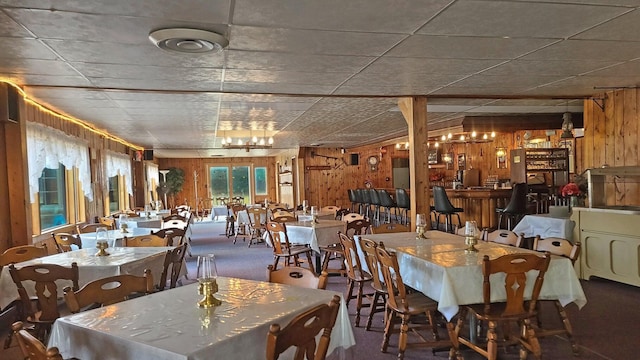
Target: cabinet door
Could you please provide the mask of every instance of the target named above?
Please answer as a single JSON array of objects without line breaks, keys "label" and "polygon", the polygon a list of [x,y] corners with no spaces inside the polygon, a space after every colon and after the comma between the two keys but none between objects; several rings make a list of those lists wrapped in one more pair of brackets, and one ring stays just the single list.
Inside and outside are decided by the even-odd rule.
[{"label": "cabinet door", "polygon": [[582,230],[580,233],[582,244],[581,267],[582,278],[588,279],[592,276],[596,276],[637,286],[640,286],[640,270],[638,258],[638,249],[640,249],[640,238],[623,235]]}]

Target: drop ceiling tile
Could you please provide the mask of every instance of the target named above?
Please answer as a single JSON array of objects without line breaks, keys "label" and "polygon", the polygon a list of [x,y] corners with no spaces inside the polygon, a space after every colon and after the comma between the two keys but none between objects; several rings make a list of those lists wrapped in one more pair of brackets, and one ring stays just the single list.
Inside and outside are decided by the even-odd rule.
[{"label": "drop ceiling tile", "polygon": [[34,36],[4,13],[0,11],[0,37],[18,37],[31,38]]},{"label": "drop ceiling tile", "polygon": [[58,60],[21,59],[13,58],[0,59],[0,73],[5,74],[25,74],[38,75],[61,76],[76,76],[80,74],[68,64],[62,61]]},{"label": "drop ceiling tile", "polygon": [[516,58],[557,41],[552,39],[525,39],[491,38],[464,36],[458,37],[415,35],[404,41],[398,46],[389,52],[388,55],[399,57],[421,57],[437,59],[509,59]]},{"label": "drop ceiling tile", "polygon": [[436,87],[443,86],[461,79],[468,75],[450,75],[433,72],[429,74],[423,73],[402,73],[387,73],[383,74],[363,73],[356,75],[342,85],[347,86],[362,87],[367,86],[378,87],[376,86],[389,87],[397,86],[411,89],[422,86],[425,87]]},{"label": "drop ceiling tile", "polygon": [[202,79],[196,82],[184,81],[179,82],[169,79],[126,79],[94,78],[89,78],[93,85],[104,88],[119,89],[145,89],[171,91],[219,91],[222,83],[213,79]]},{"label": "drop ceiling tile", "polygon": [[417,32],[418,34],[493,37],[503,37],[552,38],[561,39],[569,37],[626,12],[628,8],[608,6],[583,4],[564,4],[540,2],[471,1],[458,1],[453,3]]},{"label": "drop ceiling tile", "polygon": [[556,60],[573,60],[577,59],[586,60],[613,61],[625,61],[638,58],[640,54],[640,42],[610,41],[586,40],[566,40],[529,54],[521,59],[526,60],[539,60],[543,61]]},{"label": "drop ceiling tile", "polygon": [[222,79],[222,69],[199,67],[201,68],[181,67],[146,66],[115,64],[99,64],[77,63],[71,63],[74,68],[84,75],[91,78],[126,79],[140,79],[169,80],[179,82],[185,82],[196,83],[205,79],[209,82],[220,82]]},{"label": "drop ceiling tile", "polygon": [[233,22],[238,25],[244,25],[265,26],[287,28],[375,32],[398,33],[411,33],[420,27],[428,19],[434,15],[448,4],[450,0],[415,0],[390,2],[385,0],[352,0],[347,2],[339,0],[307,1],[287,0],[283,1],[263,0],[241,0],[236,2]]},{"label": "drop ceiling tile", "polygon": [[113,64],[128,64],[185,67],[222,67],[224,60],[223,54],[176,54],[159,49],[149,42],[142,45],[107,43],[64,40],[44,40],[50,46],[66,60],[72,62],[100,63]]},{"label": "drop ceiling tile", "polygon": [[26,86],[24,89],[28,95],[39,99],[49,99],[53,101],[56,99],[69,99],[80,100],[84,99],[93,100],[105,100],[109,98],[106,93],[95,91],[86,91],[85,89],[75,88],[52,88],[32,87]]},{"label": "drop ceiling tile", "polygon": [[303,54],[336,55],[380,56],[407,36],[405,35],[395,34],[327,31],[275,28],[267,30],[261,27],[234,26],[231,30],[230,41],[230,47],[235,50],[281,52]]},{"label": "drop ceiling tile", "polygon": [[[204,102],[208,103],[220,101],[221,95],[216,93],[172,93],[152,92],[138,91],[134,92],[118,91],[106,92],[109,98],[116,100],[120,100],[128,102],[133,105],[132,107],[141,107],[139,106],[135,106],[135,103],[151,102],[182,103],[186,106],[191,106],[190,103],[197,103]],[[175,103],[174,106],[178,106]]]},{"label": "drop ceiling tile", "polygon": [[640,12],[637,8],[621,16],[599,25],[589,30],[572,37],[575,39],[606,40],[633,41],[640,41]]},{"label": "drop ceiling tile", "polygon": [[225,82],[249,82],[270,84],[271,83],[277,83],[309,85],[331,86],[335,87],[350,76],[350,74],[344,73],[319,73],[295,71],[275,71],[253,70],[238,70],[230,69],[225,71]]},{"label": "drop ceiling tile", "polygon": [[0,61],[7,59],[31,59],[54,60],[58,57],[53,52],[39,41],[35,39],[22,38],[0,37],[0,49],[3,49],[0,53]]},{"label": "drop ceiling tile", "polygon": [[606,61],[594,60],[581,60],[577,59],[569,60],[525,60],[519,59],[507,62],[482,72],[482,75],[500,75],[504,76],[528,74],[532,75],[555,76],[574,76],[611,66],[620,62],[613,60]]},{"label": "drop ceiling tile", "polygon": [[306,94],[314,95],[329,94],[334,90],[333,86],[314,85],[302,84],[272,83],[240,82],[225,82],[223,88],[224,92],[238,92],[257,93]]},{"label": "drop ceiling tile", "polygon": [[394,69],[393,73],[398,74],[435,74],[439,75],[452,74],[470,74],[487,69],[504,62],[504,60],[484,59],[451,59],[444,61],[438,59],[383,56],[366,67],[360,74],[366,75],[373,74],[390,74],[389,69]]},{"label": "drop ceiling tile", "polygon": [[334,72],[343,73],[355,73],[359,71],[374,59],[374,57],[360,56],[316,55],[306,54],[284,53],[228,50],[226,66],[227,69],[263,70],[284,71]]},{"label": "drop ceiling tile", "polygon": [[86,79],[78,75],[76,76],[53,76],[38,74],[7,74],[3,76],[6,80],[11,81],[19,85],[41,85],[60,86],[83,87],[87,87],[91,86],[90,82]]},{"label": "drop ceiling tile", "polygon": [[492,76],[481,74],[477,75],[471,76],[453,84],[451,86],[488,87],[502,87],[506,89],[518,89],[535,87],[561,80],[567,77],[562,76],[543,76],[523,74],[519,75],[502,75]]}]

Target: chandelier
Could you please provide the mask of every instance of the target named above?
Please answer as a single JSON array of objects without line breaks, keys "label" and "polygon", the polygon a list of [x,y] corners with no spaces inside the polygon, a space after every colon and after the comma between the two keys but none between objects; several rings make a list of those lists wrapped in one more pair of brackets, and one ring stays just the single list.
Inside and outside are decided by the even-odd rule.
[{"label": "chandelier", "polygon": [[273,146],[273,137],[270,137],[267,139],[263,137],[259,139],[255,136],[254,136],[249,140],[244,141],[241,137],[235,140],[230,137],[224,138],[222,140],[222,147],[226,149],[244,149],[248,152],[253,149],[271,149]]}]

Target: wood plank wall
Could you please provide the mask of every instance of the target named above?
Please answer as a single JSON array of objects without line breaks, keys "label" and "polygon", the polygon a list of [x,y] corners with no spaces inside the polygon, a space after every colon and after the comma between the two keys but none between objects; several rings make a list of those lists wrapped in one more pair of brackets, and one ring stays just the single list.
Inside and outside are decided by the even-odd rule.
[{"label": "wood plank wall", "polygon": [[[228,165],[242,165],[265,166],[267,167],[268,178],[267,183],[269,197],[275,199],[276,195],[276,185],[275,176],[276,172],[275,161],[274,157],[247,157],[245,158],[190,158],[186,159],[180,158],[157,158],[158,164],[160,170],[168,169],[172,167],[178,168],[183,170],[185,175],[185,183],[182,191],[175,196],[176,205],[187,204],[194,207],[195,199],[195,191],[194,170],[197,174],[198,198],[209,197],[209,169],[211,166]],[[264,201],[265,196],[258,196],[254,201],[259,202]]]},{"label": "wood plank wall", "polygon": [[[583,146],[578,146],[581,151],[580,158],[577,163],[580,170],[608,165],[613,166],[640,166],[639,152],[640,134],[639,118],[640,92],[636,89],[624,89],[603,94],[593,100],[585,100],[584,107],[585,137],[584,135]],[[640,179],[630,177],[618,179],[610,179],[605,183],[606,201],[608,205],[640,205],[640,187],[638,183]]]}]

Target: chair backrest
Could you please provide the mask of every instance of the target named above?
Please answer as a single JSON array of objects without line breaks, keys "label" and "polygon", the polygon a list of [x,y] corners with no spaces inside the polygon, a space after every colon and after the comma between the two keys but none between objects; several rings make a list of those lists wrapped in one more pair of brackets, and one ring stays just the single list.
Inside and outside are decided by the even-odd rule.
[{"label": "chair backrest", "polygon": [[[544,277],[550,262],[550,254],[546,253],[541,256],[537,254],[523,253],[516,253],[504,255],[492,260],[486,254],[483,258],[482,268],[483,276],[483,294],[484,310],[487,314],[491,312],[492,301],[491,300],[491,290],[490,275],[498,273],[505,273],[504,287],[506,294],[506,304],[503,309],[502,316],[508,316],[519,315],[535,312],[536,304],[543,283]],[[532,270],[537,270],[538,274],[535,280],[531,296],[526,304],[524,296],[527,278],[526,273]],[[528,305],[528,309],[525,309],[525,305]]]},{"label": "chair backrest", "polygon": [[361,214],[357,213],[346,213],[348,214],[343,215],[341,220],[345,222],[351,222],[357,220],[363,220],[364,218],[365,217]]},{"label": "chair backrest", "polygon": [[128,247],[160,247],[167,246],[167,239],[156,235],[144,235],[129,237],[124,236],[123,242],[123,246]]},{"label": "chair backrest", "polygon": [[369,190],[369,189],[364,188],[366,189],[361,189],[362,200],[364,204],[371,204],[371,194]]},{"label": "chair backrest", "polygon": [[17,263],[29,260],[36,258],[43,257],[48,255],[48,250],[45,243],[42,243],[42,246],[29,245],[25,245],[13,247],[6,250],[0,255],[0,267],[8,265],[13,263]]},{"label": "chair backrest", "polygon": [[259,228],[263,227],[266,223],[267,219],[267,209],[265,208],[252,207],[252,208],[247,209],[248,219],[249,217],[250,226],[255,228]]},{"label": "chair backrest", "polygon": [[178,228],[186,230],[189,225],[190,218],[182,215],[177,214],[174,214],[163,217],[162,226],[163,229],[168,228]]},{"label": "chair backrest", "polygon": [[[335,294],[329,304],[322,304],[311,308],[298,315],[293,319],[283,328],[276,324],[271,324],[268,334],[267,339],[266,360],[273,360],[278,359],[279,355],[292,346],[296,347],[295,359],[305,359],[324,360],[329,347],[331,332],[335,324],[340,304],[340,297]],[[323,333],[320,338],[316,346],[316,336],[321,332]]]},{"label": "chair backrest", "polygon": [[165,256],[163,270],[161,274],[159,283],[158,284],[158,290],[164,290],[167,284],[167,279],[169,279],[169,288],[175,288],[177,284],[183,264],[185,255],[187,248],[187,243],[185,242],[171,250],[168,250]]},{"label": "chair backrest", "polygon": [[273,248],[273,252],[276,254],[283,254],[290,253],[290,245],[288,237],[286,230],[286,226],[284,222],[271,221],[266,224],[267,231],[270,237]]},{"label": "chair backrest", "polygon": [[387,208],[397,207],[396,203],[386,189],[377,189],[379,200],[380,198],[380,205]]},{"label": "chair backrest", "polygon": [[123,274],[95,280],[88,283],[79,290],[74,290],[68,287],[64,288],[64,298],[68,308],[73,314],[84,310],[112,304],[126,300],[133,295],[146,294],[152,293],[154,287],[152,274],[150,269],[145,269],[143,276],[137,276],[129,274]]},{"label": "chair backrest", "polygon": [[185,238],[186,230],[181,228],[166,228],[155,231],[155,232],[151,231],[151,235],[154,235],[165,239],[167,246],[180,246],[185,242]]},{"label": "chair backrest", "polygon": [[91,224],[77,225],[76,227],[76,231],[78,234],[89,233],[95,233],[97,229],[101,227],[105,227],[106,226],[100,223],[89,223]]},{"label": "chair backrest", "polygon": [[311,270],[295,266],[286,266],[278,270],[274,270],[273,265],[268,265],[267,272],[267,278],[269,282],[292,285],[308,288],[317,289],[326,289],[328,273],[324,270],[320,276],[316,276]]},{"label": "chair backrest", "polygon": [[245,205],[238,203],[234,203],[232,204],[231,205],[231,210],[233,214],[236,218],[237,219],[238,212],[242,211],[247,209]]},{"label": "chair backrest", "polygon": [[48,349],[43,343],[26,330],[23,327],[23,323],[19,321],[12,324],[12,329],[21,349],[25,359],[34,360],[63,360],[58,348],[54,347]]},{"label": "chair backrest", "polygon": [[357,272],[361,271],[362,267],[360,259],[357,249],[356,244],[354,239],[349,237],[342,232],[338,232],[340,243],[343,249],[346,266],[347,276],[351,278],[357,278]]},{"label": "chair backrest", "polygon": [[402,188],[397,188],[396,191],[396,202],[397,206],[401,208],[408,209],[410,208],[410,198],[406,190]]},{"label": "chair backrest", "polygon": [[349,201],[352,203],[356,203],[357,201],[356,194],[354,189],[347,189]]},{"label": "chair backrest", "polygon": [[[40,264],[25,266],[18,268],[13,264],[9,264],[9,271],[14,282],[18,288],[18,292],[24,311],[27,316],[32,316],[40,311],[39,321],[46,322],[52,322],[60,316],[57,300],[58,290],[57,280],[67,280],[71,282],[73,289],[78,289],[79,273],[77,264],[74,262],[68,267],[52,264]],[[38,306],[34,307],[29,294],[23,285],[28,282],[34,283]]]},{"label": "chair backrest", "polygon": [[355,235],[362,235],[370,232],[371,223],[367,220],[361,219],[362,220],[357,220],[346,223],[345,231],[346,235],[352,238]]},{"label": "chair backrest", "polygon": [[519,214],[525,214],[527,211],[527,198],[528,188],[526,183],[518,183],[513,186],[511,197],[509,202],[503,211],[506,213]]},{"label": "chair backrest", "polygon": [[323,206],[320,210],[324,212],[334,212],[334,213],[339,210],[340,210],[340,208],[339,206],[335,206],[331,205],[332,206]]},{"label": "chair backrest", "polygon": [[182,216],[186,218],[190,215],[191,211],[191,210],[190,206],[186,205],[180,205],[175,208],[175,214]]},{"label": "chair backrest", "polygon": [[387,224],[384,224],[374,227],[371,228],[371,234],[391,233],[406,232],[410,232],[411,230],[409,226],[404,225],[396,223],[391,223]]},{"label": "chair backrest", "polygon": [[379,290],[386,290],[383,277],[381,278],[380,264],[377,257],[376,249],[378,245],[375,241],[361,237],[360,236],[359,241],[360,247],[364,254],[365,261],[369,270],[369,272],[372,276],[374,289]]},{"label": "chair backrest", "polygon": [[114,230],[116,227],[115,219],[110,217],[99,217],[98,219],[98,223],[110,229],[110,230]]},{"label": "chair backrest", "polygon": [[518,235],[512,231],[503,229],[499,229],[494,231],[486,233],[485,241],[493,242],[517,247],[521,247],[523,239],[523,235]]},{"label": "chair backrest", "polygon": [[381,241],[375,249],[377,258],[387,291],[388,295],[387,300],[390,306],[397,309],[408,310],[408,305],[406,301],[407,295],[407,290],[402,280],[396,254],[395,252],[389,252]]},{"label": "chair backrest", "polygon": [[372,189],[368,189],[368,191],[370,199],[372,205],[379,205],[381,204],[379,194],[376,189],[370,188]]},{"label": "chair backrest", "polygon": [[52,236],[55,242],[57,248],[60,253],[74,250],[71,245],[77,246],[78,250],[82,248],[81,240],[79,236],[68,233],[53,233]]},{"label": "chair backrest", "polygon": [[286,212],[275,212],[271,221],[283,223],[290,222],[294,222],[298,221],[297,217],[294,215],[290,213]]},{"label": "chair backrest", "polygon": [[541,239],[539,235],[536,235],[534,239],[533,248],[534,250],[544,252],[548,252],[552,254],[566,257],[570,259],[574,263],[578,258],[580,254],[581,248],[581,243],[579,242],[572,244],[569,240],[561,238],[552,237]]},{"label": "chair backrest", "polygon": [[345,209],[340,209],[336,211],[336,214],[335,219],[338,220],[343,220],[344,216],[352,212],[351,211],[350,209],[343,208]]},{"label": "chair backrest", "polygon": [[180,220],[186,223],[187,221],[188,223],[188,217],[183,215],[177,214],[171,214],[166,216],[165,216],[161,219],[165,222],[167,222],[173,220]]},{"label": "chair backrest", "polygon": [[435,211],[439,213],[449,213],[453,212],[455,208],[450,201],[446,192],[445,188],[441,186],[433,186],[433,195],[434,201]]}]

